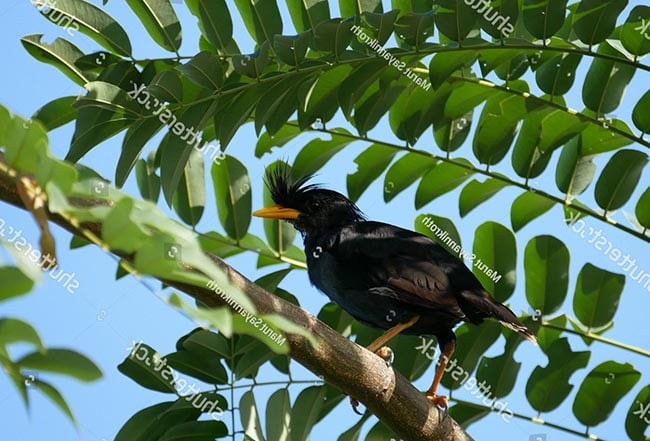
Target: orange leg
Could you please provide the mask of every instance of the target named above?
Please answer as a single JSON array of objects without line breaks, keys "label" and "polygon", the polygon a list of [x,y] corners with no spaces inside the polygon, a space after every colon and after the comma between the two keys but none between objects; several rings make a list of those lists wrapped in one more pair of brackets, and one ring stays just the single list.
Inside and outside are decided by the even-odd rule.
[{"label": "orange leg", "polygon": [[446,396],[440,396],[436,395],[436,392],[443,375],[444,375],[446,366],[455,349],[455,340],[451,340],[443,345],[442,352],[432,385],[431,386],[426,393],[426,398],[435,404],[443,408],[447,408],[447,404],[448,400]]},{"label": "orange leg", "polygon": [[415,324],[420,317],[419,315],[415,316],[407,322],[399,324],[389,329],[383,334],[371,343],[366,349],[374,353],[378,352],[390,340],[405,330],[409,328]]}]

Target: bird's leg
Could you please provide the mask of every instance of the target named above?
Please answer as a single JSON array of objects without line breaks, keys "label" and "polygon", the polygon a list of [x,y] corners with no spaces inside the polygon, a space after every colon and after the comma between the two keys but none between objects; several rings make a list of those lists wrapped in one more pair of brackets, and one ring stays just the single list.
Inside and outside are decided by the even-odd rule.
[{"label": "bird's leg", "polygon": [[[389,329],[383,334],[373,341],[373,342],[365,348],[386,360],[387,365],[391,367],[394,357],[394,353],[390,348],[384,345],[390,340],[402,332],[415,324],[420,317],[418,314],[408,321],[397,325]],[[354,398],[350,396],[350,403],[355,413],[362,415],[357,409],[359,402]]]},{"label": "bird's leg", "polygon": [[443,375],[444,375],[446,366],[455,349],[455,338],[442,344],[442,351],[436,371],[433,382],[431,386],[426,393],[426,398],[433,403],[443,408],[447,408],[448,400],[446,396],[440,396],[436,395],[436,392]]},{"label": "bird's leg", "polygon": [[409,328],[415,324],[420,317],[418,314],[408,321],[397,325],[389,329],[383,334],[376,339],[369,345],[365,348],[370,351],[379,355],[385,358],[382,354],[386,354],[392,352],[389,347],[383,347],[387,342],[405,330]]}]

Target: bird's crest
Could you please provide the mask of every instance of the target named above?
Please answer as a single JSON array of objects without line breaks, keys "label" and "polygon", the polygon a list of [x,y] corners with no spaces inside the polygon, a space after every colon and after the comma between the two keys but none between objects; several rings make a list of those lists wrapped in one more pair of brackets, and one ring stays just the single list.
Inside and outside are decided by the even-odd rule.
[{"label": "bird's crest", "polygon": [[315,176],[312,174],[295,179],[292,177],[291,166],[285,161],[279,161],[275,167],[267,170],[265,179],[267,187],[270,191],[273,201],[277,204],[290,207],[292,202],[299,200],[302,196],[310,191],[320,189],[322,186],[315,184],[305,184]]}]

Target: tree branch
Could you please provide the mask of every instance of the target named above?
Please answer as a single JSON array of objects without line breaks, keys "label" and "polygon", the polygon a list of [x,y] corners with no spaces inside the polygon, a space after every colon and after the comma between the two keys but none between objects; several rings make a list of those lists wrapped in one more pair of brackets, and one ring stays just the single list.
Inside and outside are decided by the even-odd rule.
[{"label": "tree branch", "polygon": [[[208,255],[225,272],[231,284],[244,290],[260,314],[277,314],[310,331],[319,341],[318,347],[313,347],[305,337],[289,334],[286,341],[290,348],[290,356],[315,374],[322,377],[325,381],[359,400],[385,424],[403,439],[410,441],[468,441],[472,439],[453,419],[433,405],[407,380],[393,369],[386,366],[384,360],[344,337],[319,320],[315,316],[295,305],[277,297],[253,283],[217,256]],[[168,280],[162,280],[167,284],[212,307],[228,305],[220,296],[206,287],[199,287]],[[16,179],[0,169],[0,200],[25,210],[16,188]],[[48,212],[49,219],[73,234],[83,237],[82,229],[87,229],[101,238],[102,225],[97,223],[83,223],[80,230],[58,214]],[[79,206],[105,205],[105,201],[95,201],[86,199],[73,201]],[[4,155],[0,151],[0,162],[6,165]],[[128,260],[129,256],[119,255]]]}]

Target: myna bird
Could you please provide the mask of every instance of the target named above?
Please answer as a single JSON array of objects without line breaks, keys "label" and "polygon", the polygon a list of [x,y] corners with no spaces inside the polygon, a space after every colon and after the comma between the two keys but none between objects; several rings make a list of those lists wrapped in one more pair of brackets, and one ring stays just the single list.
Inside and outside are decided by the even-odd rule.
[{"label": "myna bird", "polygon": [[441,352],[440,360],[431,386],[426,393],[427,399],[443,408],[447,406],[447,397],[436,395],[436,391],[455,346],[454,326],[463,321],[478,325],[486,318],[494,318],[535,344],[536,338],[517,318],[511,310],[491,297],[474,275],[460,259],[426,236],[389,224],[366,220],[359,208],[341,193],[307,184],[312,175],[292,181],[289,166],[281,162],[278,167],[267,173],[266,182],[275,205],[254,211],[255,216],[289,221],[303,235],[309,278],[314,285],[358,321],[371,327],[383,329],[385,333],[369,345],[367,349],[385,355],[388,351],[383,346],[392,338],[399,334],[436,336]]}]

